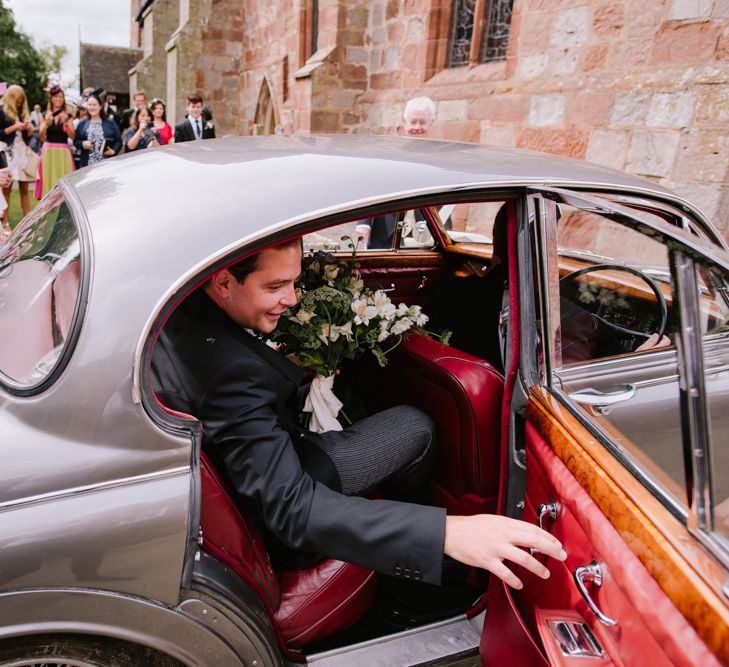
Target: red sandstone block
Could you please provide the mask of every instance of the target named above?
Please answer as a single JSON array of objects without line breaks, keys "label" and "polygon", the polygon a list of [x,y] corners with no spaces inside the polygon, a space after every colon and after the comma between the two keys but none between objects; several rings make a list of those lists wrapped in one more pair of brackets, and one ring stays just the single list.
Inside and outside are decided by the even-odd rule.
[{"label": "red sandstone block", "polygon": [[569,8],[575,4],[574,0],[529,0],[522,3],[522,12],[526,13],[540,11],[552,11],[564,8]]},{"label": "red sandstone block", "polygon": [[405,33],[405,29],[403,23],[400,21],[390,21],[387,25],[388,40],[391,44],[400,42],[403,40]]},{"label": "red sandstone block", "polygon": [[400,0],[388,0],[386,8],[386,20],[394,19],[399,14],[400,4]]},{"label": "red sandstone block", "polygon": [[607,123],[613,103],[614,95],[611,93],[579,93],[569,97],[565,115],[565,125],[572,126],[604,127]]},{"label": "red sandstone block", "polygon": [[579,68],[584,71],[588,71],[601,68],[605,66],[607,58],[608,50],[607,46],[602,45],[586,48],[582,54],[579,63]]},{"label": "red sandstone block", "polygon": [[656,37],[652,55],[652,64],[659,66],[680,66],[684,67],[703,63],[711,59],[715,53],[721,28],[720,22],[692,23],[688,24],[675,22],[668,22],[663,24]]},{"label": "red sandstone block", "polygon": [[724,28],[718,42],[715,56],[717,60],[729,60],[729,26]]},{"label": "red sandstone block", "polygon": [[365,36],[364,31],[358,30],[339,30],[339,43],[345,46],[363,46],[365,42]]},{"label": "red sandstone block", "polygon": [[373,74],[370,80],[371,89],[380,90],[399,87],[400,85],[400,72],[386,72],[384,73],[379,73]]},{"label": "red sandstone block", "polygon": [[439,122],[434,125],[431,133],[434,138],[440,138],[452,140],[472,142],[478,142],[480,137],[480,123],[476,121],[453,121],[449,122]]},{"label": "red sandstone block", "polygon": [[593,31],[596,36],[602,38],[612,38],[621,30],[625,23],[625,17],[623,7],[617,3],[611,2],[611,3],[602,5],[595,10],[593,17]]},{"label": "red sandstone block", "polygon": [[589,130],[537,128],[526,128],[521,131],[517,140],[517,147],[522,148],[527,148],[580,159],[585,159],[589,137]]},{"label": "red sandstone block", "polygon": [[528,106],[528,99],[522,96],[502,94],[504,95],[497,95],[479,96],[469,104],[467,114],[468,119],[488,121],[492,125],[521,124],[526,117]]},{"label": "red sandstone block", "polygon": [[341,131],[343,127],[339,113],[326,111],[312,110],[311,115],[311,131],[314,133],[335,133]]},{"label": "red sandstone block", "polygon": [[537,13],[533,14],[524,14],[522,18],[522,23],[518,48],[519,55],[527,55],[541,53],[547,50],[550,44],[550,36],[554,19],[553,15],[542,13]]},{"label": "red sandstone block", "polygon": [[616,70],[626,70],[644,65],[649,61],[651,45],[648,41],[641,39],[632,39],[627,41],[620,41],[610,44],[607,59],[607,65],[609,69]]}]

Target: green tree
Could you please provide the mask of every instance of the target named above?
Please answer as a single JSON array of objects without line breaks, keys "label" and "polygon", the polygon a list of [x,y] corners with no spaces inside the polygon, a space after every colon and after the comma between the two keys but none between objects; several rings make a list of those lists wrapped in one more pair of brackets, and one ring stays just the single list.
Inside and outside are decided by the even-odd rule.
[{"label": "green tree", "polygon": [[64,46],[60,45],[52,45],[45,43],[38,51],[46,66],[49,76],[60,83],[61,77],[62,62],[68,53],[68,49]]},{"label": "green tree", "polygon": [[43,89],[46,85],[49,71],[48,65],[33,46],[28,36],[18,31],[13,14],[11,9],[5,7],[3,0],[0,1],[0,80],[12,84],[19,84],[24,88],[30,108],[36,103],[42,103],[45,97]]}]

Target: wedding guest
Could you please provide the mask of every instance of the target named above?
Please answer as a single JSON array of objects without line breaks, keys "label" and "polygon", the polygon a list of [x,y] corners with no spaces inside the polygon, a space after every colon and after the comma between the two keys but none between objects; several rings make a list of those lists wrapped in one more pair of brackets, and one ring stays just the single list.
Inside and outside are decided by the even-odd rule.
[{"label": "wedding guest", "polygon": [[[10,187],[13,181],[12,174],[8,168],[0,168],[0,188]],[[8,207],[8,205],[3,196],[0,200],[0,216],[2,216]],[[0,229],[0,243],[10,230],[4,226]]]},{"label": "wedding guest", "polygon": [[37,104],[33,106],[33,111],[30,112],[30,119],[36,129],[39,129],[43,119],[43,114],[41,110],[41,105]]},{"label": "wedding guest", "polygon": [[69,140],[73,141],[75,134],[72,114],[66,103],[64,91],[56,84],[49,89],[49,102],[45,116],[40,127],[40,138],[43,144],[39,174],[35,187],[35,198],[39,199],[47,193],[59,179],[74,170],[75,166],[72,153],[69,144]]},{"label": "wedding guest", "polygon": [[150,112],[145,106],[136,110],[133,119],[132,127],[127,128],[125,135],[126,152],[131,152],[151,147],[157,147],[161,145],[160,136],[157,130],[154,128]]},{"label": "wedding guest", "polygon": [[144,90],[140,89],[135,91],[133,98],[133,106],[122,113],[120,128],[121,132],[125,133],[126,129],[130,127],[134,114],[139,108],[147,106],[147,98]]},{"label": "wedding guest", "polygon": [[187,106],[188,118],[175,126],[174,139],[175,143],[203,139],[215,138],[215,130],[212,122],[203,120],[202,115],[203,99],[198,95],[189,95],[187,98]]},{"label": "wedding guest", "polygon": [[[25,170],[29,158],[27,145],[32,137],[33,130],[24,89],[18,85],[10,85],[6,90],[0,108],[0,141],[5,143],[8,167],[14,180],[18,182],[20,193],[21,207],[25,216],[30,210],[30,204],[28,190],[28,184],[35,180],[35,175],[30,176]],[[12,184],[2,188],[5,200],[9,203]],[[8,216],[7,207],[3,215],[3,224],[7,232]]]},{"label": "wedding guest", "polygon": [[173,129],[166,119],[166,107],[164,101],[158,98],[154,98],[150,104],[150,109],[152,113],[154,128],[159,134],[160,145],[165,145],[173,141]]},{"label": "wedding guest", "polygon": [[408,136],[425,138],[436,118],[436,106],[433,100],[425,96],[409,99],[403,113],[403,127],[404,133]]},{"label": "wedding guest", "polygon": [[80,151],[80,168],[97,163],[108,157],[112,157],[120,151],[122,142],[119,129],[113,121],[102,116],[102,105],[98,92],[92,92],[86,102],[86,107],[89,117],[80,122],[76,130],[75,145]]}]

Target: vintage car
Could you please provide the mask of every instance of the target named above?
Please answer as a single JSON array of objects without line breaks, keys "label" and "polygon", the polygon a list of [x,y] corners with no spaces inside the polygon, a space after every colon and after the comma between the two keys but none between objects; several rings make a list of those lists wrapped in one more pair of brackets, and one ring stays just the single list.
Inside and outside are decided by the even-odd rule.
[{"label": "vintage car", "polygon": [[[534,665],[729,665],[729,417],[729,254],[723,238],[694,206],[653,182],[594,165],[527,151],[392,137],[276,137],[196,141],[121,157],[69,175],[22,221],[0,251],[0,425],[4,463],[0,471],[0,665],[431,665],[435,664]],[[192,416],[171,410],[152,385],[151,357],[168,316],[215,271],[280,240],[301,236],[306,250],[323,249],[352,262],[344,237],[372,233],[355,258],[366,283],[385,289],[395,303],[421,304],[434,330],[452,330],[449,345],[414,335],[393,352],[386,368],[362,362],[353,371],[370,410],[408,402],[428,412],[438,428],[438,465],[428,501],[453,513],[497,512],[538,523],[562,541],[569,556],[564,563],[542,557],[552,576],[546,581],[514,566],[525,585],[519,591],[481,570],[449,566],[439,587],[329,559],[303,571],[273,566],[255,517],[233,503],[225,477],[201,450],[201,426]],[[373,241],[380,222],[387,230]]]}]

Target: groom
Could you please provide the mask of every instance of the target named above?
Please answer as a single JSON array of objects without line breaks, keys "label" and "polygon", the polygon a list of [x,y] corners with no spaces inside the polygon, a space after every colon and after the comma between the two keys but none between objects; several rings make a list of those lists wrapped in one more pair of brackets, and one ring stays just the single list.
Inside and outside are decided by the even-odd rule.
[{"label": "groom", "polygon": [[[521,587],[521,582],[501,561],[508,558],[544,578],[549,571],[520,547],[531,547],[560,560],[566,557],[557,539],[533,525],[499,516],[446,516],[444,509],[408,502],[421,496],[430,476],[434,459],[434,427],[429,417],[411,406],[398,406],[366,418],[341,431],[314,434],[297,426],[298,390],[304,374],[298,366],[262,342],[255,334],[273,332],[285,310],[296,303],[294,285],[301,269],[301,242],[297,239],[267,249],[217,273],[173,313],[160,336],[152,362],[155,390],[167,406],[196,416],[203,424],[203,449],[228,478],[238,504],[253,509],[267,530],[272,558],[287,567],[304,568],[324,556],[344,560],[387,574],[439,584],[444,553],[462,562],[490,570],[511,585]],[[363,498],[377,487],[389,500]]]},{"label": "groom", "polygon": [[202,114],[203,100],[201,96],[193,94],[187,97],[187,119],[175,126],[174,139],[175,143],[203,139],[215,138],[215,129],[211,122],[203,121]]}]

